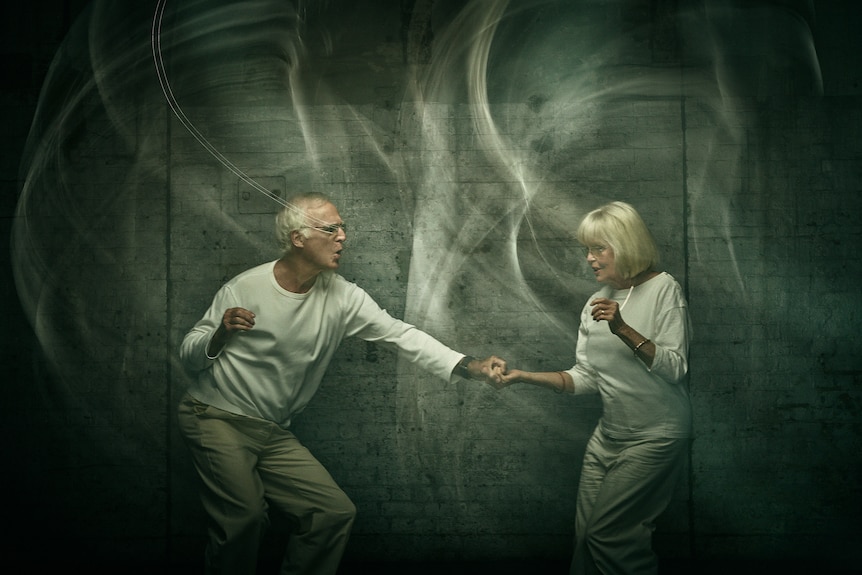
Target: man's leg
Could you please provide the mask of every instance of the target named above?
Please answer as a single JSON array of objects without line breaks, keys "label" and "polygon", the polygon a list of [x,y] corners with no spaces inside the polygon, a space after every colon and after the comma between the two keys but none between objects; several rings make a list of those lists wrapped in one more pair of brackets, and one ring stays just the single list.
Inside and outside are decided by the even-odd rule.
[{"label": "man's leg", "polygon": [[187,395],[181,401],[178,412],[179,428],[186,440],[195,466],[203,483],[201,500],[209,519],[209,536],[206,554],[206,572],[210,575],[252,575],[256,572],[260,538],[268,523],[262,483],[255,469],[258,461],[257,453],[260,449],[259,439],[255,439],[254,429],[267,423],[261,420],[234,415],[201,403]]},{"label": "man's leg", "polygon": [[290,431],[274,428],[268,448],[261,453],[258,468],[264,487],[266,497],[274,507],[287,515],[293,520],[294,528],[291,532],[282,569],[283,575],[335,575],[347,544],[356,513],[355,505],[338,486],[329,473]]}]

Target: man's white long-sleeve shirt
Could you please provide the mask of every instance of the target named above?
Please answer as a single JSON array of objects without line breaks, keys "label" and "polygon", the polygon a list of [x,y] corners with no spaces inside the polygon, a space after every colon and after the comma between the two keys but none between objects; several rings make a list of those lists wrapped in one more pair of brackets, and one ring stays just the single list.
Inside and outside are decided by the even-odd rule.
[{"label": "man's white long-sleeve shirt", "polygon": [[[389,315],[364,290],[334,273],[322,273],[307,293],[299,294],[284,290],[275,280],[273,261],[248,270],[231,279],[217,292],[207,312],[186,335],[180,347],[180,358],[187,369],[196,374],[188,392],[199,401],[230,412],[270,420],[285,428],[290,425],[292,417],[304,409],[317,391],[326,370],[342,339],[349,336],[396,346],[405,358],[438,377],[448,380],[454,367],[463,355],[451,349],[417,328]],[[255,326],[249,331],[235,333],[225,347],[213,358],[207,356],[207,346],[222,320],[225,310],[234,307],[246,308],[255,314]]]}]

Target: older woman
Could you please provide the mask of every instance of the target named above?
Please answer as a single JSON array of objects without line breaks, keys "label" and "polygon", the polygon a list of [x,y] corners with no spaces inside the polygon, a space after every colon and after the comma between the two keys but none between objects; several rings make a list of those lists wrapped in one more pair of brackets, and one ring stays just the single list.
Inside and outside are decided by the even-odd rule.
[{"label": "older woman", "polygon": [[587,301],[581,314],[575,364],[570,370],[554,372],[530,372],[514,369],[506,374],[505,383],[522,382],[573,394],[600,393],[604,411],[586,448],[577,499],[575,549],[570,573],[575,574],[603,573],[656,574],[657,560],[650,545],[655,518],[666,509],[686,460],[691,418],[686,376],[690,326],[686,301],[676,280],[667,273],[656,271],[658,252],[651,234],[636,210],[624,202],[612,202],[587,214],[576,232],[597,281],[605,285]]}]

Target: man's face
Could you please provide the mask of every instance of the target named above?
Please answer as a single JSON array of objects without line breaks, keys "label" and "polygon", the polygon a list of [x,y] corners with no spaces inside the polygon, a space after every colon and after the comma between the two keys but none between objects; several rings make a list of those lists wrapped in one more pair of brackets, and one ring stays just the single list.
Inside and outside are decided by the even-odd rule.
[{"label": "man's face", "polygon": [[304,241],[302,252],[305,259],[318,267],[322,270],[337,270],[346,238],[344,223],[333,203],[325,203],[318,206],[310,207],[306,210],[308,234]]}]

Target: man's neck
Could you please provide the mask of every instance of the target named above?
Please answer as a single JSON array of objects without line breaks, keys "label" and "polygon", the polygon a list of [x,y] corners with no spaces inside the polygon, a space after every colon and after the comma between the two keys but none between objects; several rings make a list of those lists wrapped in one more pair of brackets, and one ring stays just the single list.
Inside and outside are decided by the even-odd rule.
[{"label": "man's neck", "polygon": [[278,260],[275,265],[274,272],[275,278],[278,284],[285,290],[295,293],[305,293],[309,291],[314,284],[321,270],[314,268],[292,254],[288,253]]}]

